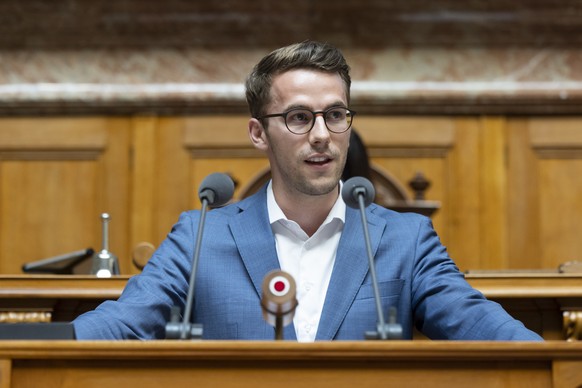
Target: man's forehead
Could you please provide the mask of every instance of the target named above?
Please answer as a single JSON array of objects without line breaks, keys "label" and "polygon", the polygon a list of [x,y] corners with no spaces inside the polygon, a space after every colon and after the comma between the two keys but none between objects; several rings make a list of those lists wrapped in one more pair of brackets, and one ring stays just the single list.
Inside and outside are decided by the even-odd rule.
[{"label": "man's forehead", "polygon": [[[315,95],[331,101],[320,101],[324,103],[343,101],[345,105],[347,102],[347,96],[344,83],[339,74],[326,72],[310,69],[294,69],[279,74],[273,78],[269,95],[270,95],[269,105],[294,104],[301,105],[302,98],[305,98],[308,107],[313,102],[309,101]],[[295,101],[288,101],[292,99]]]}]

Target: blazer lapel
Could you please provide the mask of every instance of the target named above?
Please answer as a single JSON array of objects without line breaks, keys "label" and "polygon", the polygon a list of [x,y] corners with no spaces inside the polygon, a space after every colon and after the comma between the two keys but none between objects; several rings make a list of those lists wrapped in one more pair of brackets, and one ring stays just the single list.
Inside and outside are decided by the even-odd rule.
[{"label": "blazer lapel", "polygon": [[[354,300],[368,272],[369,268],[366,247],[363,230],[361,223],[359,210],[348,208],[346,210],[346,220],[338,248],[332,274],[327,292],[322,314],[317,333],[316,340],[332,340],[335,336]],[[366,212],[373,253],[374,257],[386,225],[382,218],[375,216],[368,208]]]},{"label": "blazer lapel", "polygon": [[[241,212],[237,215],[231,218],[229,224],[235,243],[237,246],[242,260],[259,298],[262,296],[262,283],[265,276],[270,272],[280,268],[276,250],[275,241],[269,220],[267,208],[266,189],[266,185],[259,192],[246,200],[242,201],[239,205]],[[285,328],[284,335],[286,339],[296,339],[295,331],[292,323]]]},{"label": "blazer lapel", "polygon": [[280,268],[277,255],[274,237],[269,222],[266,201],[266,196],[263,189],[261,192],[245,201],[241,203],[240,207],[241,211],[237,216],[232,217],[229,223],[231,231],[243,262],[258,294],[261,295],[262,280],[268,272]]}]

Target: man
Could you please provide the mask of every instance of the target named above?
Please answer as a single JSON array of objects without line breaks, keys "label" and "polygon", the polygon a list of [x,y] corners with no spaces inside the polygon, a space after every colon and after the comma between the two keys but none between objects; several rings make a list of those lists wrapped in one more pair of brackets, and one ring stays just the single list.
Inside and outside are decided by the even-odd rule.
[{"label": "man", "polygon": [[[293,322],[285,328],[284,338],[298,341],[363,339],[366,331],[376,330],[377,316],[360,216],[357,210],[347,208],[340,195],[340,178],[345,164],[354,112],[349,109],[351,79],[345,59],[337,49],[326,44],[307,41],[276,50],[261,60],[246,81],[246,94],[252,117],[248,125],[249,137],[254,146],[266,154],[271,166],[272,180],[256,194],[242,201],[208,213],[196,280],[193,320],[203,325],[203,337],[209,339],[274,339],[274,329],[263,320],[260,304],[262,281],[267,273],[278,268],[290,273],[297,282],[299,304]],[[412,338],[413,325],[432,339],[483,340],[541,340],[538,336],[508,315],[499,305],[488,300],[468,285],[442,246],[428,218],[413,214],[399,214],[372,204],[367,210],[368,225],[371,236],[375,265],[384,312],[396,306],[404,338]],[[94,311],[85,314],[73,321],[78,338],[143,339],[163,338],[172,305],[185,306],[192,254],[200,213],[192,210],[183,214],[141,274],[130,279],[119,300],[105,302]]]}]

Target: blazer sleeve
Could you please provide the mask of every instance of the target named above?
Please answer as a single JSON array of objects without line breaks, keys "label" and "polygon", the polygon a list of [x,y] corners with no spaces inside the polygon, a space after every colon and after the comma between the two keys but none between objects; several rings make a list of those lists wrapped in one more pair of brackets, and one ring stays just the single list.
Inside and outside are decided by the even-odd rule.
[{"label": "blazer sleeve", "polygon": [[469,285],[442,245],[429,219],[423,218],[419,226],[414,260],[412,282],[412,305],[416,328],[432,339],[475,340],[543,340],[540,336],[526,328],[522,323],[512,317],[497,303],[486,299],[483,294]]},{"label": "blazer sleeve", "polygon": [[172,306],[177,305],[183,310],[188,288],[194,240],[194,227],[198,224],[199,212],[194,211],[183,213],[166,238],[154,254],[140,274],[130,278],[120,297],[117,301],[105,301],[94,310],[81,315],[73,321],[77,338],[82,340],[87,339],[163,339],[165,335],[165,325],[169,319]]}]

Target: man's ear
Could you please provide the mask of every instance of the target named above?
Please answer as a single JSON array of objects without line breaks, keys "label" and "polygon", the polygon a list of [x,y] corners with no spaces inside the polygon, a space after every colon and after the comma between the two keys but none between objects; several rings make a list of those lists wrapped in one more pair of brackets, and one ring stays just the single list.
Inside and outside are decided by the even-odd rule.
[{"label": "man's ear", "polygon": [[261,122],[254,118],[250,118],[248,125],[248,129],[249,137],[251,141],[255,148],[260,149],[258,150],[266,151],[268,147],[267,139],[264,128]]}]

